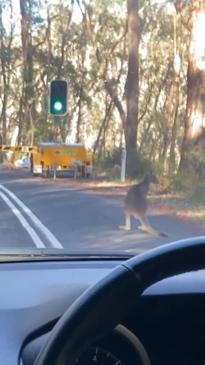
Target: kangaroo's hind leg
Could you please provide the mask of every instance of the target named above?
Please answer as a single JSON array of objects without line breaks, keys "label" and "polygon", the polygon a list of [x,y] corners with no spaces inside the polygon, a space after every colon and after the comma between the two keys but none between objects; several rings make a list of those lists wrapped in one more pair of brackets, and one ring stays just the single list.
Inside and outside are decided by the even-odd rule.
[{"label": "kangaroo's hind leg", "polygon": [[139,214],[135,214],[135,218],[140,221],[141,224],[138,227],[139,230],[145,231],[153,235],[159,235],[159,231],[153,228],[149,222],[148,218],[146,217],[145,213],[137,213]]},{"label": "kangaroo's hind leg", "polygon": [[131,229],[131,217],[130,213],[125,211],[125,225],[123,225],[119,226],[120,229],[129,230]]}]

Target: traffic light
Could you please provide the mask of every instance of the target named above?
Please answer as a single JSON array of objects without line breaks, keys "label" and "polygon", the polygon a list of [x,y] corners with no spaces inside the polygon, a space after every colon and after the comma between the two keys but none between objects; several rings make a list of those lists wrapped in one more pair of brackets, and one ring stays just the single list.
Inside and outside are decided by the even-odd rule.
[{"label": "traffic light", "polygon": [[63,116],[67,114],[67,106],[68,88],[67,81],[63,80],[54,80],[50,82],[49,95],[49,110],[50,114],[57,116]]}]

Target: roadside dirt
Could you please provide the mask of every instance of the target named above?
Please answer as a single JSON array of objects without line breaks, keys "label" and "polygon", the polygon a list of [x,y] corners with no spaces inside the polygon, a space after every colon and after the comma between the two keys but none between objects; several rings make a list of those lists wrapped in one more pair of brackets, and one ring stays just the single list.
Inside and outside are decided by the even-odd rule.
[{"label": "roadside dirt", "polygon": [[[187,200],[182,194],[162,194],[160,191],[160,187],[152,185],[148,196],[149,204],[149,212],[151,213],[165,215],[172,215],[180,217],[182,220],[199,225],[201,228],[205,223],[205,206],[195,205]],[[27,179],[28,183],[29,181],[43,184],[42,183],[44,180],[46,184],[52,184],[69,188],[71,188],[84,193],[111,199],[119,199],[123,200],[129,188],[134,182],[127,182],[123,183],[116,181],[107,181],[103,179],[79,179],[75,180],[69,177],[63,178],[60,177],[55,180],[38,177],[32,177]],[[18,172],[22,172],[22,169],[12,168],[11,166],[7,166],[7,168],[14,169]]]},{"label": "roadside dirt", "polygon": [[[205,206],[194,205],[186,199],[183,195],[177,194],[161,194],[156,186],[151,186],[150,192],[148,196],[149,204],[149,212],[155,212],[155,214],[165,214],[181,216],[179,217],[182,219],[202,225],[200,224],[205,225]],[[65,186],[76,189],[76,190],[102,197],[112,199],[124,199],[129,188],[133,183],[128,182],[124,183],[110,181],[88,180],[84,180],[62,179],[60,178],[55,181],[50,180],[50,183],[57,185]],[[46,179],[48,183],[49,180]]]}]

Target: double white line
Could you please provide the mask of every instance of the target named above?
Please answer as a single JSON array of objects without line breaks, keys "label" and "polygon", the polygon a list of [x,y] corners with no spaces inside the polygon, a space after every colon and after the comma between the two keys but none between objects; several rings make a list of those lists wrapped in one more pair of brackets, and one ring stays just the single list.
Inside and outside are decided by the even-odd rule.
[{"label": "double white line", "polygon": [[[0,196],[2,199],[8,206],[12,211],[21,224],[27,232],[31,238],[33,242],[37,248],[45,248],[47,247],[42,239],[36,231],[37,229],[41,234],[49,243],[53,248],[62,249],[63,247],[61,244],[53,234],[39,219],[16,195],[11,191],[4,186],[0,184]],[[36,230],[33,229],[28,220],[28,217],[36,228]],[[19,207],[21,210],[20,212]],[[24,214],[23,216],[22,211]]]}]

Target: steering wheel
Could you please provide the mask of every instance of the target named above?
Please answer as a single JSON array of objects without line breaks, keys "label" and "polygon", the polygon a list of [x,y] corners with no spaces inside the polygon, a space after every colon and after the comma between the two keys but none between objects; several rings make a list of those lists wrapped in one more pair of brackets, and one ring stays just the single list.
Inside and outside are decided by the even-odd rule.
[{"label": "steering wheel", "polygon": [[46,344],[41,350],[35,361],[34,365],[49,365],[65,363],[69,365],[74,364],[76,359],[85,348],[111,330],[122,321],[126,314],[131,313],[134,309],[138,299],[145,289],[158,281],[170,276],[190,271],[204,268],[205,264],[205,237],[198,237],[196,238],[187,239],[164,245],[130,259],[120,265],[99,282],[84,292],[69,308],[60,319],[54,327]]}]

